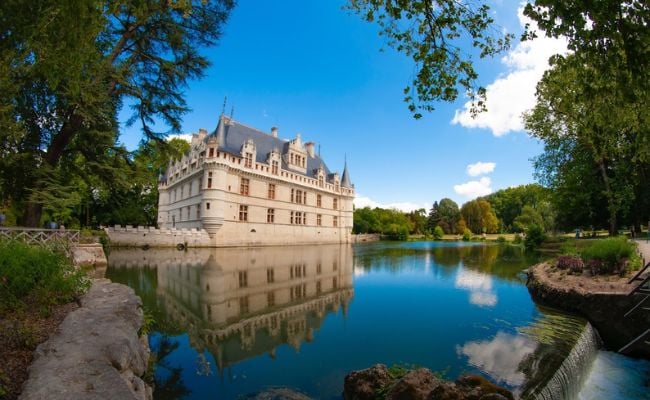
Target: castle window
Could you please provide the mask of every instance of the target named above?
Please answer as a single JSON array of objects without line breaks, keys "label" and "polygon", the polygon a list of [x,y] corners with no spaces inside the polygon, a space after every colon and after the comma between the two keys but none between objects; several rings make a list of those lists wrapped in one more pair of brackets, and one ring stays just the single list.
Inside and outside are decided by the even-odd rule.
[{"label": "castle window", "polygon": [[307,194],[305,190],[303,193],[303,204],[307,204]]},{"label": "castle window", "polygon": [[291,211],[290,216],[290,224],[293,224],[294,222],[294,211]]},{"label": "castle window", "polygon": [[240,205],[239,208],[239,221],[248,221],[248,206],[246,205]]},{"label": "castle window", "polygon": [[212,188],[212,172],[208,172],[207,188]]},{"label": "castle window", "polygon": [[240,190],[240,194],[243,195],[248,196],[249,194],[249,190],[250,180],[247,178],[241,178]]},{"label": "castle window", "polygon": [[292,152],[290,155],[290,163],[293,164],[294,164],[294,155]]},{"label": "castle window", "polygon": [[214,148],[210,147],[212,148],[209,148],[209,156],[211,159],[214,155]]},{"label": "castle window", "polygon": [[246,296],[240,298],[240,314],[247,314],[249,311],[249,304],[248,297]]},{"label": "castle window", "polygon": [[210,204],[208,201],[206,204],[206,210],[210,210]]},{"label": "castle window", "polygon": [[270,209],[272,208],[268,209],[267,210],[267,223],[274,223],[274,209]]},{"label": "castle window", "polygon": [[275,199],[275,193],[276,185],[274,184],[270,184],[269,182],[268,187],[268,198],[271,199]]},{"label": "castle window", "polygon": [[323,176],[319,176],[318,179],[318,185],[321,187],[325,186],[324,185],[324,180]]},{"label": "castle window", "polygon": [[338,227],[338,218],[337,216],[333,216],[333,225],[334,227]]},{"label": "castle window", "polygon": [[275,304],[275,297],[274,292],[268,292],[267,295],[267,303],[268,307],[273,307]]},{"label": "castle window", "polygon": [[251,168],[252,166],[252,153],[248,152],[246,152],[245,155],[245,167]]},{"label": "castle window", "polygon": [[247,271],[239,271],[239,288],[243,288],[247,287]]},{"label": "castle window", "polygon": [[273,283],[274,281],[274,271],[272,268],[268,268],[270,269],[267,269],[267,283]]},{"label": "castle window", "polygon": [[294,200],[294,195],[295,191],[292,187],[291,192],[291,201],[293,204]]},{"label": "castle window", "polygon": [[279,165],[278,161],[272,161],[271,164],[271,170],[272,174],[278,175]]},{"label": "castle window", "polygon": [[317,199],[316,203],[317,207],[322,207],[322,197],[319,193],[317,196]]},{"label": "castle window", "polygon": [[295,202],[298,204],[302,204],[303,196],[303,191],[301,190],[296,190]]},{"label": "castle window", "polygon": [[316,290],[317,294],[320,294],[322,290],[321,283],[320,279],[318,282],[317,280],[316,286]]},{"label": "castle window", "polygon": [[317,265],[316,271],[317,275],[320,275],[322,272],[322,264],[319,262]]},{"label": "castle window", "polygon": [[334,198],[333,201],[333,209],[336,210],[338,209],[338,199]]},{"label": "castle window", "polygon": [[296,212],[295,215],[295,224],[300,225],[302,224],[302,212]]},{"label": "castle window", "polygon": [[317,214],[317,217],[316,222],[317,226],[322,226],[322,216],[321,214]]}]

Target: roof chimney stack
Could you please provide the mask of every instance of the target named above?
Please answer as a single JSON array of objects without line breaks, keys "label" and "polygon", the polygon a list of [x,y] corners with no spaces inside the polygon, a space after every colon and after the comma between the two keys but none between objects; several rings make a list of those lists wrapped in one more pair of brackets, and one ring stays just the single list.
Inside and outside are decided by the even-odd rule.
[{"label": "roof chimney stack", "polygon": [[315,156],[315,143],[313,142],[308,142],[304,145],[307,152],[311,158],[314,158]]},{"label": "roof chimney stack", "polygon": [[278,128],[276,127],[272,127],[271,130],[271,135],[276,138],[278,137]]}]

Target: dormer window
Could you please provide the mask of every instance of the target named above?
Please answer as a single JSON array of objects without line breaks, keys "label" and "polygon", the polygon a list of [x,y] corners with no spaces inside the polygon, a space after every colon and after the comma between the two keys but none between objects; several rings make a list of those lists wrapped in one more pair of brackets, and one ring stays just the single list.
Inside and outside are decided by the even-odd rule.
[{"label": "dormer window", "polygon": [[274,160],[274,161],[271,162],[271,170],[272,174],[273,174],[277,175],[279,171],[279,162]]},{"label": "dormer window", "polygon": [[244,156],[245,159],[244,166],[250,168],[252,167],[253,158],[253,154],[249,152],[246,152]]}]

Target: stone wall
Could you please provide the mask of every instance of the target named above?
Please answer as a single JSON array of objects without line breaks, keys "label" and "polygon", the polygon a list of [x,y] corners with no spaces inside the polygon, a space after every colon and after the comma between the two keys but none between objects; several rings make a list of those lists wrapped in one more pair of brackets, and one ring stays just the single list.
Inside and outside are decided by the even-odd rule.
[{"label": "stone wall", "polygon": [[128,225],[124,227],[117,225],[114,227],[103,228],[108,236],[111,246],[122,247],[140,247],[144,246],[153,247],[175,247],[179,244],[189,247],[213,247],[212,242],[208,234],[205,230],[190,229],[158,229],[151,227],[133,227]]},{"label": "stone wall", "polygon": [[[580,280],[580,277],[570,276],[561,280],[555,279],[546,272],[547,264],[543,263],[532,267],[529,272],[527,286],[530,293],[535,302],[567,312],[579,314],[587,318],[598,331],[606,347],[610,350],[617,351],[650,327],[650,314],[639,309],[627,317],[623,316],[641,300],[641,296],[627,296],[633,285],[625,285],[625,279],[621,279],[622,283],[611,283],[605,286],[594,289],[588,287],[589,282]],[[650,354],[647,348],[636,348],[629,354],[646,358],[650,358]]]},{"label": "stone wall", "polygon": [[148,365],[149,351],[146,337],[140,338],[138,333],[143,323],[143,314],[141,301],[130,287],[104,280],[96,280],[89,292],[80,298],[81,307],[68,315],[53,335],[36,349],[33,362],[29,369],[29,376],[19,400],[39,400],[98,399],[143,400],[152,398],[152,390],[141,378],[145,373]]},{"label": "stone wall", "polygon": [[351,235],[351,242],[354,243],[370,242],[379,241],[381,240],[381,234],[355,234]]}]

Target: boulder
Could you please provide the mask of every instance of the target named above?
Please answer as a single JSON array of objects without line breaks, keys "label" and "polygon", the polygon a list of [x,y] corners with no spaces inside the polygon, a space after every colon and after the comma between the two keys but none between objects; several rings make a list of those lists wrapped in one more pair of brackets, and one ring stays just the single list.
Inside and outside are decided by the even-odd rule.
[{"label": "boulder", "polygon": [[378,364],[370,368],[358,371],[354,371],[350,373],[345,377],[344,386],[344,398],[348,400],[368,400],[375,399],[379,391],[390,384],[393,380],[390,375],[387,367],[382,364]]}]

